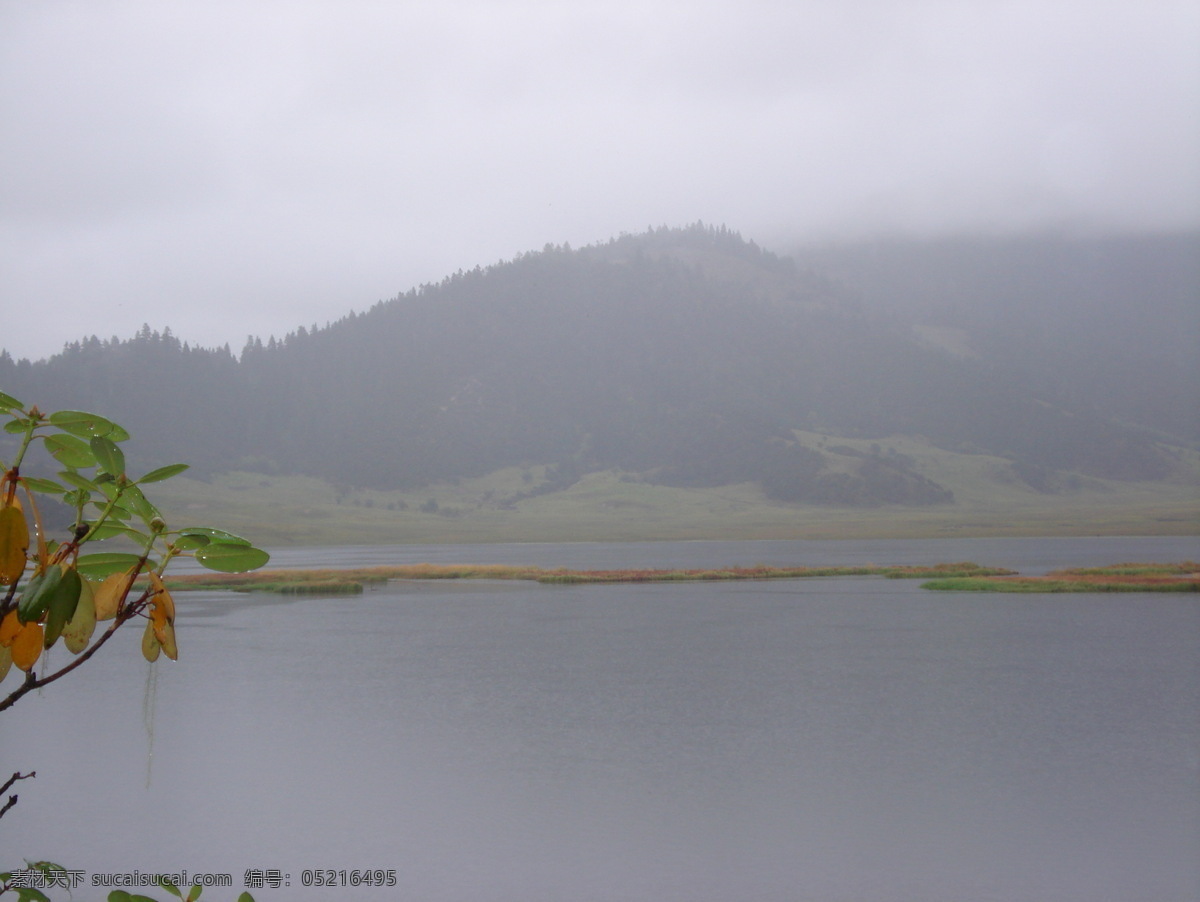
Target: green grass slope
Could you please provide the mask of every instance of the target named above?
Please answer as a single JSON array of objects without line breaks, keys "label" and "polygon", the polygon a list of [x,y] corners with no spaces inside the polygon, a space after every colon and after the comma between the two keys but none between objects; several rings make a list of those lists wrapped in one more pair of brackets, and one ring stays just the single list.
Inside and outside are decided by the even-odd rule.
[{"label": "green grass slope", "polygon": [[668,487],[644,481],[638,475],[607,471],[588,474],[568,488],[553,489],[545,467],[507,468],[482,477],[408,491],[377,491],[345,488],[315,478],[238,472],[218,475],[208,483],[181,477],[156,487],[155,497],[172,523],[216,522],[252,537],[260,546],[525,541],[621,541],[701,539],[788,539],[1060,535],[1163,535],[1200,533],[1200,454],[1180,450],[1176,473],[1166,482],[1121,482],[1061,473],[1053,491],[1037,491],[1022,480],[1007,460],[989,455],[953,453],[934,447],[919,437],[895,436],[877,441],[859,441],[799,431],[796,438],[824,453],[831,470],[874,450],[907,456],[914,470],[953,491],[953,503],[923,507],[888,505],[870,508],[790,504],[769,499],[752,483],[709,488]]}]

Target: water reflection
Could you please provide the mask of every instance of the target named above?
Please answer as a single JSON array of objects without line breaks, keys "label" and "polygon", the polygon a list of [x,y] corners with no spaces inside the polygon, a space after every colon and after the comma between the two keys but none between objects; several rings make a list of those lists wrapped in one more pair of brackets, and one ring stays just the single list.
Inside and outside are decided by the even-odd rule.
[{"label": "water reflection", "polygon": [[0,743],[4,763],[36,765],[40,778],[23,794],[19,821],[5,820],[7,849],[20,829],[30,849],[97,872],[122,868],[228,871],[276,867],[293,877],[291,890],[258,894],[265,900],[317,898],[296,884],[303,868],[397,868],[400,889],[346,893],[345,898],[447,900],[627,900],[824,899],[1178,901],[1200,886],[1199,666],[1200,612],[1194,599],[1153,596],[969,597],[923,593],[914,583],[856,579],[758,583],[615,586],[398,583],[356,598],[288,599],[203,593],[181,603],[181,661],[158,672],[152,787],[144,787],[147,741],[141,709],[145,669],[132,634],[83,677],[8,713]]}]

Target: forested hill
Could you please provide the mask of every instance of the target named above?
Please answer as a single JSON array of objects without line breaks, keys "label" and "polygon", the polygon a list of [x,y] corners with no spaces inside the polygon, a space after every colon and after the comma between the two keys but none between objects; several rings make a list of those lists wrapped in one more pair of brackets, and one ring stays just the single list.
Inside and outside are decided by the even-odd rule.
[{"label": "forested hill", "polygon": [[[384,488],[411,487],[487,473],[506,466],[553,465],[542,491],[568,485],[586,472],[615,469],[666,485],[711,485],[757,481],[773,499],[841,504],[942,503],[951,493],[885,446],[888,435],[919,435],[943,449],[1008,457],[1015,475],[1034,487],[1051,487],[1061,472],[1146,481],[1167,477],[1174,460],[1169,446],[1197,440],[1193,374],[1185,361],[1149,366],[1153,379],[1123,385],[1119,410],[1108,409],[1050,361],[1030,361],[1046,351],[1009,330],[999,346],[970,331],[971,324],[881,307],[839,268],[777,257],[727,230],[697,226],[648,232],[581,249],[552,247],[483,269],[461,272],[320,328],[301,328],[281,340],[250,340],[237,358],[229,349],[198,349],[147,328],[128,341],[83,339],[48,360],[31,363],[0,355],[0,388],[31,403],[104,412],[129,428],[147,465],[188,459],[202,472],[234,468],[315,475],[343,484]],[[1101,369],[1084,323],[1075,342],[1061,351],[1068,359]],[[872,453],[835,448],[837,436],[881,440]],[[830,443],[801,442],[797,429],[831,436]]]}]

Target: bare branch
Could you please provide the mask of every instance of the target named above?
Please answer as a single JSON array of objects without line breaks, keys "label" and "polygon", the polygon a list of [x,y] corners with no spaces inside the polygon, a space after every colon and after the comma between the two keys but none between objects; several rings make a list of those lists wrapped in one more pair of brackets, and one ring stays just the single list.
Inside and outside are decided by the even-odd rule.
[{"label": "bare branch", "polygon": [[15,771],[11,778],[0,787],[0,794],[7,792],[10,787],[14,785],[17,781],[37,777],[36,770],[27,774],[21,774]]},{"label": "bare branch", "polygon": [[[17,781],[36,777],[36,771],[23,775],[18,772],[14,772],[11,778],[0,787],[0,795],[8,791]],[[0,819],[18,802],[18,795],[12,794],[0,809]]]}]

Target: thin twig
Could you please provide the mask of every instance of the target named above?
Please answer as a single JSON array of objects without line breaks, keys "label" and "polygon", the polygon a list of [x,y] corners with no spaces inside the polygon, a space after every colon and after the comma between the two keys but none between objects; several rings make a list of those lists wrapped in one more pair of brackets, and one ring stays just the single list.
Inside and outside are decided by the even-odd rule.
[{"label": "thin twig", "polygon": [[36,771],[34,771],[23,775],[16,771],[9,780],[2,786],[0,786],[0,795],[5,792],[19,780],[22,780],[32,778],[36,778]]},{"label": "thin twig", "polygon": [[[14,772],[12,776],[0,789],[0,795],[8,791],[17,781],[36,777],[36,771],[23,775],[18,772]],[[0,809],[0,819],[17,803],[19,798],[17,794],[12,794]]]}]

